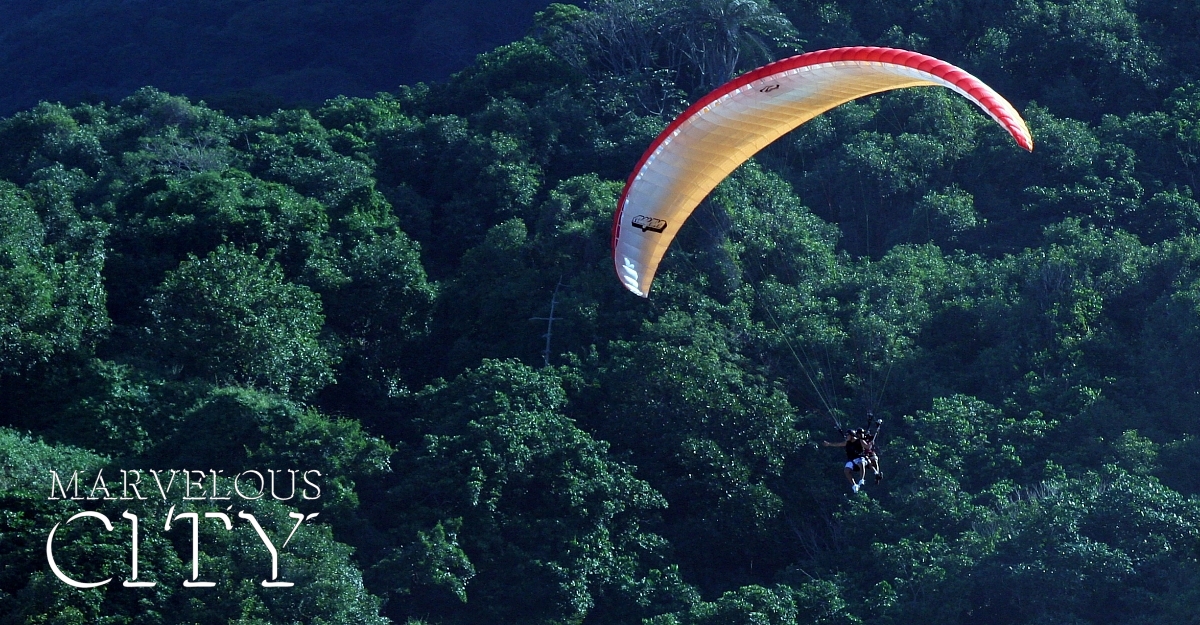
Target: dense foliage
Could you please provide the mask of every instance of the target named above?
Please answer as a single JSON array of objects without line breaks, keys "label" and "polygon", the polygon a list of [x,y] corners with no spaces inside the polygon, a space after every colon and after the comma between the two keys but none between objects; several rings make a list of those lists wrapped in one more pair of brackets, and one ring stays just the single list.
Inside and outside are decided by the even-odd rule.
[{"label": "dense foliage", "polygon": [[[741,0],[596,0],[585,7],[551,4],[528,37],[483,54],[449,81],[242,118],[148,87],[113,103],[35,105],[0,122],[0,622],[213,623],[730,623],[1190,623],[1200,592],[1200,402],[1200,206],[1195,197],[1200,160],[1200,10],[1188,3],[1072,0],[833,2]],[[627,294],[613,276],[607,238],[621,184],[644,147],[686,103],[729,76],[791,51],[853,44],[899,45],[936,55],[970,70],[1011,98],[1032,126],[1036,150],[1028,155],[961,97],[941,89],[911,89],[844,105],[783,138],[723,182],[680,233],[647,301]],[[204,571],[226,571],[217,589],[184,589],[192,545],[182,531],[142,538],[158,587],[72,590],[49,575],[43,558],[47,528],[84,508],[119,517],[124,502],[46,501],[49,472],[109,468],[317,468],[325,478],[320,499],[253,504],[273,532],[285,532],[291,512],[320,513],[280,564],[298,587],[280,591],[256,585],[266,556],[252,530],[204,528]],[[852,495],[842,474],[833,417],[857,427],[871,410],[884,420],[884,482]],[[126,576],[125,535],[77,532],[59,557],[83,574]]]}]

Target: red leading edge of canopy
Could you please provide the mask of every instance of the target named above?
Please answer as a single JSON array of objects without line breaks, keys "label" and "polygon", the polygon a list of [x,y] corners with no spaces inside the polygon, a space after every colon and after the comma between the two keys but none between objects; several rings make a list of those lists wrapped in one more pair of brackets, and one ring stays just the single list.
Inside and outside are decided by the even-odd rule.
[{"label": "red leading edge of canopy", "polygon": [[876,62],[899,65],[923,71],[952,84],[979,101],[988,110],[997,116],[1000,122],[1022,148],[1032,150],[1031,140],[1019,124],[1004,112],[1004,101],[980,80],[951,64],[923,54],[899,49],[876,47],[844,47],[811,52],[773,62],[739,76],[712,91],[691,106],[668,125],[648,147],[629,176],[619,201],[613,224],[611,246],[615,251],[627,195],[634,180],[652,154],[685,121],[719,98],[756,81],[789,70],[819,64],[842,61]]}]

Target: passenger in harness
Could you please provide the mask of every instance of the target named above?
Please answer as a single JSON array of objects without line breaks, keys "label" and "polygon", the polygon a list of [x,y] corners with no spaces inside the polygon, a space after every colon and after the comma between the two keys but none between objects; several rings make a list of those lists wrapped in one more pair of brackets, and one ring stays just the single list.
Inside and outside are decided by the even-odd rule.
[{"label": "passenger in harness", "polygon": [[876,437],[878,433],[878,426],[882,422],[878,422],[875,432],[868,430],[862,435],[862,439],[864,446],[864,451],[863,455],[865,465],[873,470],[874,477],[874,483],[879,484],[883,478],[879,462],[876,445]]}]

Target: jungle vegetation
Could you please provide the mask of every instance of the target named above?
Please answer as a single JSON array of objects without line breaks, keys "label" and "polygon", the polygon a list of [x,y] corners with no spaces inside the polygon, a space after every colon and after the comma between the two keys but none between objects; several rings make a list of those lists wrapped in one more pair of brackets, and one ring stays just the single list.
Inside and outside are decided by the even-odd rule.
[{"label": "jungle vegetation", "polygon": [[[559,624],[1192,623],[1200,593],[1200,209],[1200,5],[1159,0],[777,0],[596,0],[583,6],[554,4],[537,14],[530,35],[482,54],[448,80],[247,116],[148,86],[109,101],[37,104],[0,121],[0,623],[296,623]],[[720,185],[675,240],[648,300],[627,293],[613,275],[608,239],[617,195],[641,152],[673,116],[724,78],[785,54],[843,45],[888,45],[926,52],[969,70],[1010,99],[1029,121],[1036,148],[1027,154],[961,97],[941,89],[908,89],[843,105],[780,140]],[[215,589],[186,589],[191,543],[186,529],[142,535],[143,575],[157,587],[70,589],[47,571],[43,547],[48,527],[85,508],[118,517],[129,501],[47,501],[48,471],[104,469],[319,469],[326,478],[320,500],[254,503],[272,532],[286,532],[290,512],[321,514],[280,557],[291,590],[258,586],[265,551],[245,523],[229,532],[204,524],[203,570],[220,572]],[[852,496],[843,477],[833,418],[858,427],[869,411],[882,420],[884,482]],[[91,578],[128,575],[128,529],[92,533],[81,526],[61,548],[59,563]],[[209,502],[170,502],[198,512],[218,510]],[[143,513],[160,520],[166,503],[147,501]]]}]

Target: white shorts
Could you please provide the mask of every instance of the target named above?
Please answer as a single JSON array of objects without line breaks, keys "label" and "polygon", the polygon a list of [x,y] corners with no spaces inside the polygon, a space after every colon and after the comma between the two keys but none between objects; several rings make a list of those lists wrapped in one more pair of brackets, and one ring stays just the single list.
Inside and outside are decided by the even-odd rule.
[{"label": "white shorts", "polygon": [[862,465],[865,460],[863,457],[859,457],[852,460],[846,462],[845,467],[847,469],[853,469],[858,466]]}]

